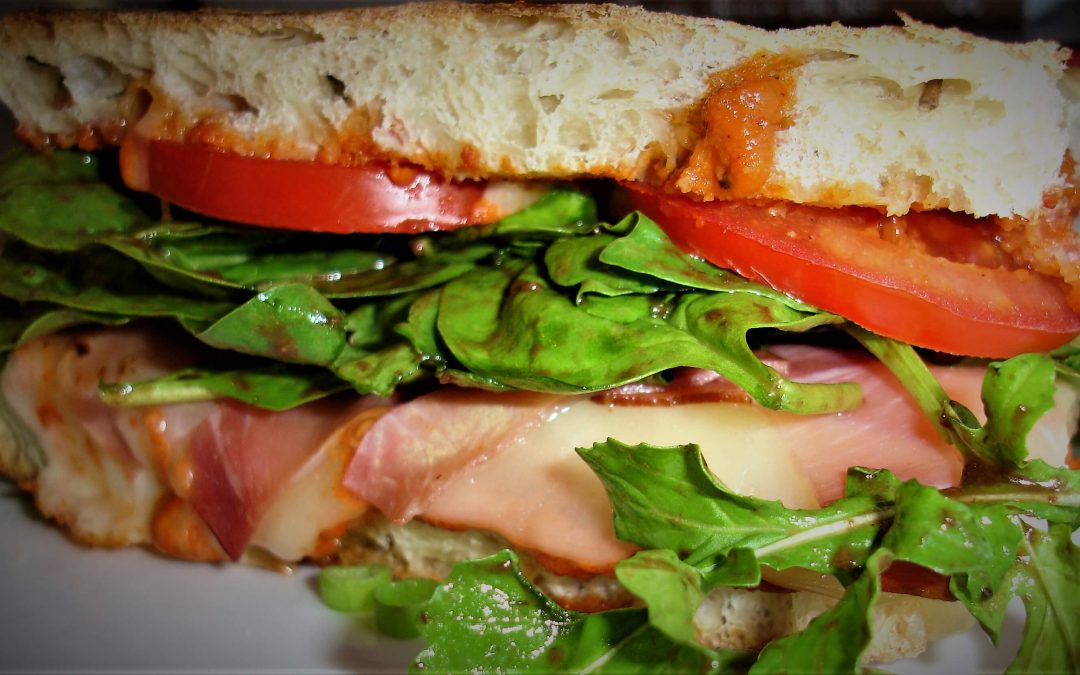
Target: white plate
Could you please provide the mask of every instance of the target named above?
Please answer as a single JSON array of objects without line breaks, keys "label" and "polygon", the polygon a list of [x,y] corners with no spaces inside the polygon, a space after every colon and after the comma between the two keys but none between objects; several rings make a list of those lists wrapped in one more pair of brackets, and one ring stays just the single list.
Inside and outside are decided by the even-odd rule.
[{"label": "white plate", "polygon": [[25,500],[13,497],[9,493],[0,500],[0,530],[3,540],[0,562],[0,671],[193,672],[400,672],[422,645],[379,638],[358,619],[336,613],[322,606],[315,591],[313,570],[304,569],[290,576],[242,566],[197,564],[168,560],[139,549],[111,550],[87,549],[72,542],[57,528],[34,516]]},{"label": "white plate", "polygon": [[[72,542],[57,528],[34,516],[27,500],[15,496],[13,487],[0,487],[0,530],[3,540],[0,562],[0,671],[159,672],[315,673],[336,672],[386,673],[403,671],[422,645],[379,637],[365,620],[336,613],[322,606],[315,591],[313,570],[303,569],[290,576],[233,565],[218,566],[171,561],[138,549],[114,550],[87,549]],[[936,645],[921,660],[889,665],[886,670],[905,673],[947,673],[1002,672],[1018,644],[1019,616],[1010,617],[1005,633],[1011,636],[997,652],[977,630],[961,634]]]}]

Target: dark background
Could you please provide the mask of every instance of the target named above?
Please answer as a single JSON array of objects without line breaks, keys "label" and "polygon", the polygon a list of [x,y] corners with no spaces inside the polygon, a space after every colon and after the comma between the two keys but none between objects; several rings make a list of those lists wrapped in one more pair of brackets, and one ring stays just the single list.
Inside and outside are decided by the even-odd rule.
[{"label": "dark background", "polygon": [[[1038,38],[1054,39],[1065,44],[1080,45],[1080,0],[616,0],[621,4],[639,5],[679,13],[719,17],[767,27],[796,26],[825,23],[837,20],[850,25],[867,25],[897,23],[895,11],[906,12],[918,19],[943,26],[957,26],[973,32],[1003,39],[1016,40]],[[288,9],[319,9],[370,4],[387,4],[371,0],[349,1],[341,0],[0,0],[0,11],[19,8],[56,7],[100,7],[193,9],[210,6],[249,9],[283,8]]]}]

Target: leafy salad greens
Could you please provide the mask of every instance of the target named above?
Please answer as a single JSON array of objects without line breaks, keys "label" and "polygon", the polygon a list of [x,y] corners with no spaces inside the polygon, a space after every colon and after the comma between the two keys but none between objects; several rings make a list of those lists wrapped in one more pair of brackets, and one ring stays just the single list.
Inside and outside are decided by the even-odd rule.
[{"label": "leafy salad greens", "polygon": [[[986,423],[947,397],[915,350],[681,253],[652,221],[636,213],[614,223],[600,221],[593,198],[572,189],[555,189],[529,209],[490,226],[418,236],[328,235],[247,228],[199,220],[162,222],[153,204],[113,185],[97,156],[58,151],[50,155],[11,154],[0,165],[0,353],[41,335],[80,324],[116,325],[147,319],[171,322],[216,355],[204,365],[150,381],[103,383],[101,395],[113,405],[135,405],[231,398],[277,411],[343,391],[389,396],[402,387],[436,380],[476,387],[586,394],[646,378],[662,380],[669,369],[686,366],[715,370],[764,406],[805,414],[841,411],[860,404],[858,385],[794,383],[758,359],[755,346],[800,334],[830,333],[858,341],[892,370],[945,438],[962,450],[967,462],[961,486],[940,492],[881,470],[850,469],[844,498],[812,512],[732,493],[711,475],[696,447],[627,446],[612,438],[577,451],[604,483],[614,508],[617,535],[644,550],[617,565],[617,579],[641,601],[635,608],[586,615],[561,609],[524,578],[513,552],[458,564],[445,584],[411,590],[392,631],[418,630],[429,642],[415,668],[438,671],[722,672],[727,670],[857,672],[871,635],[871,612],[881,592],[880,572],[894,561],[908,561],[949,577],[949,590],[996,642],[1009,600],[1020,597],[1028,616],[1014,671],[1080,671],[1080,558],[1071,537],[1080,524],[1080,473],[1027,458],[1026,433],[1052,405],[1055,380],[1079,378],[1080,348],[1067,347],[1052,355],[1027,355],[989,366],[983,390]],[[693,615],[709,591],[722,586],[753,587],[761,583],[763,569],[806,568],[836,577],[846,590],[838,603],[797,634],[777,640],[758,654],[710,649],[697,642]],[[330,569],[328,604],[347,609],[391,582],[385,573],[344,573]],[[394,592],[382,591],[385,605],[398,602]]]}]

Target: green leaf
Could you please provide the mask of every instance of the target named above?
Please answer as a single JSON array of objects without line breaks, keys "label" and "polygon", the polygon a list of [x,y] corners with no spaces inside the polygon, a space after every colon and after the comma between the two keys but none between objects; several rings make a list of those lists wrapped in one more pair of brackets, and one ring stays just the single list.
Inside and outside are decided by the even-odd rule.
[{"label": "green leaf", "polygon": [[595,614],[582,614],[565,610],[541,594],[520,572],[516,556],[507,550],[489,558],[455,564],[451,574],[427,604],[421,630],[428,644],[415,661],[413,672],[527,673],[532,672],[601,673],[716,672],[746,657],[742,654],[719,654],[702,647],[677,644],[648,624],[643,610],[620,610]]},{"label": "green leaf", "polygon": [[714,370],[738,384],[763,405],[801,412],[819,412],[852,408],[860,402],[858,386],[853,384],[808,384],[791,382],[761,362],[746,343],[747,330],[769,327],[802,331],[835,320],[827,315],[806,315],[753,294],[688,294],[680,297],[667,320],[649,315],[622,323],[585,310],[554,288],[532,266],[520,271],[512,268],[475,270],[444,286],[436,326],[447,348],[472,376],[504,386],[555,392],[582,392],[602,389],[634,381],[674,367],[693,366]]},{"label": "green leaf", "polygon": [[99,181],[99,162],[93,155],[74,152],[57,152],[46,154],[17,152],[7,156],[0,164],[0,230],[40,248],[61,251],[73,251],[106,235],[124,233],[149,221],[148,217],[127,197]]},{"label": "green leaf", "polygon": [[1054,406],[1055,367],[1051,358],[1041,354],[1024,354],[1004,362],[990,364],[983,385],[982,395],[988,418],[979,438],[982,446],[980,457],[1006,467],[1017,467],[1027,458],[1026,438],[1040,417]]},{"label": "green leaf", "polygon": [[55,309],[45,304],[12,309],[8,312],[0,313],[0,352],[7,351],[27,341],[71,327],[89,324],[108,325],[121,325],[129,321],[129,317],[67,309]]},{"label": "green leaf", "polygon": [[579,300],[578,307],[592,316],[618,323],[628,324],[649,319],[664,319],[669,316],[677,301],[677,296],[670,293],[660,293],[652,295],[629,295],[609,296],[593,294],[586,295]]},{"label": "green leaf", "polygon": [[667,289],[673,284],[690,289],[724,292],[747,292],[759,295],[787,305],[793,309],[809,313],[821,313],[814,308],[767,287],[682,252],[653,220],[639,213],[633,213],[615,228],[629,232],[626,236],[615,239],[605,247],[599,257],[600,261],[608,265],[664,281]]},{"label": "green leaf", "polygon": [[679,552],[688,564],[698,566],[717,579],[731,572],[714,572],[735,549],[750,549],[759,563],[779,570],[796,566],[833,574],[846,581],[869,554],[882,528],[890,523],[897,480],[888,472],[858,472],[862,480],[849,482],[853,488],[846,497],[822,509],[811,511],[786,508],[779,502],[738,495],[725,488],[708,470],[696,445],[662,448],[645,445],[628,446],[611,439],[577,451],[602,480],[615,512],[616,536],[647,549],[664,549]]},{"label": "green leaf", "polygon": [[97,183],[77,183],[73,184],[28,185],[19,186],[0,199],[0,229],[34,246],[45,249],[64,251],[76,250],[108,234],[121,234],[147,223],[147,216],[124,197],[104,185]]},{"label": "green leaf", "polygon": [[659,289],[655,282],[643,276],[608,266],[600,261],[600,252],[616,238],[605,233],[591,236],[561,239],[549,246],[544,257],[544,263],[549,276],[556,284],[566,287],[580,287],[577,296],[579,301],[584,295],[592,293],[608,296],[655,293]]},{"label": "green leaf", "polygon": [[639,552],[632,557],[618,563],[615,570],[617,579],[624,587],[643,601],[648,609],[650,623],[678,644],[698,646],[694,621],[694,614],[706,596],[703,577],[700,570],[682,562],[673,551],[665,549]]},{"label": "green leaf", "polygon": [[970,458],[977,458],[985,463],[1006,468],[1018,468],[1027,456],[1026,437],[1039,418],[1054,405],[1055,365],[1050,356],[1036,354],[1025,354],[1003,362],[990,364],[982,389],[982,397],[987,417],[987,425],[981,426],[973,414],[961,405],[951,400],[910,345],[876,335],[858,327],[848,326],[848,331],[883,362],[914,397],[917,404],[946,440],[955,445]]},{"label": "green leaf", "polygon": [[1080,471],[1050,465],[1041,460],[1030,460],[1019,468],[1007,469],[979,462],[970,462],[965,469],[963,484],[960,488],[949,490],[949,495],[968,504],[991,503],[1002,504],[1018,514],[1029,514],[1053,523],[1067,524],[1075,528],[1080,526]]},{"label": "green leaf", "polygon": [[392,577],[390,566],[381,564],[368,565],[331,565],[321,568],[318,577],[319,592],[324,604],[337,611],[353,613],[372,610],[373,604],[373,596],[376,588],[391,582]]},{"label": "green leaf", "polygon": [[[553,188],[529,207],[507,217],[488,228],[482,230],[484,236],[493,235],[502,237],[541,236],[556,238],[564,235],[583,234],[591,230],[597,221],[596,207],[594,199],[583,192],[567,188]],[[481,230],[476,232],[462,231],[463,236],[479,234]]]},{"label": "green leaf", "polygon": [[1045,533],[1025,525],[1026,536],[1020,547],[1019,559],[1014,588],[1023,601],[1027,617],[1019,650],[1007,673],[1080,673],[1080,593],[1076,593],[1080,583],[1080,550],[1071,540],[1072,529],[1061,525],[1052,525]]},{"label": "green leaf", "polygon": [[703,572],[707,588],[726,587],[743,587],[750,588],[758,586],[762,581],[762,567],[753,549],[749,548],[732,548],[725,556],[715,559]]},{"label": "green leaf", "polygon": [[866,561],[865,569],[856,581],[849,586],[838,603],[811,621],[805,630],[770,643],[762,652],[749,673],[861,673],[861,658],[872,637],[872,614],[874,605],[880,592],[880,573],[892,558],[887,549],[880,549]]},{"label": "green leaf", "polygon": [[333,372],[351,385],[359,394],[373,394],[389,397],[398,385],[413,381],[420,376],[422,359],[412,346],[404,341],[373,351],[359,350],[347,345],[338,356],[333,365]]},{"label": "green leaf", "polygon": [[437,322],[442,293],[440,289],[421,294],[409,307],[406,320],[396,327],[396,331],[409,341],[416,352],[424,363],[435,366],[437,373],[446,365],[447,357],[437,329]]},{"label": "green leaf", "polygon": [[935,489],[908,480],[898,490],[894,521],[880,545],[892,550],[897,558],[908,561],[950,577],[950,590],[980,622],[995,642],[1003,616],[994,598],[1003,590],[1003,583],[1014,563],[1021,536],[1020,527],[1011,519],[1008,508],[1002,504],[968,505],[947,497]]},{"label": "green leaf", "polygon": [[345,329],[348,335],[348,342],[331,367],[337,375],[348,382],[360,393],[373,393],[388,397],[398,385],[415,379],[421,375],[422,356],[398,330],[407,320],[408,314],[421,295],[414,293],[362,304],[345,317]]},{"label": "green leaf", "polygon": [[258,294],[199,333],[197,337],[204,342],[216,347],[293,363],[330,365],[344,348],[346,338],[341,314],[329,301],[307,285],[291,284],[272,288]]},{"label": "green leaf", "polygon": [[0,161],[0,198],[19,186],[91,181],[98,179],[100,168],[98,156],[94,154],[71,151],[59,151],[44,153],[34,152],[20,148],[7,153]]},{"label": "green leaf", "polygon": [[265,368],[220,372],[190,369],[176,372],[157,379],[134,382],[103,383],[99,385],[102,399],[109,405],[122,406],[161,405],[228,398],[270,410],[286,410],[318,399],[346,389],[348,385],[324,370],[274,364]]},{"label": "green leaf", "polygon": [[203,225],[196,223],[168,223],[149,228],[129,237],[108,237],[101,242],[143,264],[157,276],[179,285],[213,294],[215,289],[236,290],[263,290],[277,285],[304,283],[329,298],[375,298],[438,286],[474,267],[477,247],[461,251],[452,259],[438,259],[435,255],[401,261],[400,247],[389,243],[406,241],[358,235],[328,240],[327,235],[291,232],[265,232],[248,228]]},{"label": "green leaf", "polygon": [[[545,597],[520,573],[515,554],[505,551],[498,555],[480,560],[455,564],[447,582],[435,592],[426,609],[427,622],[420,628],[429,646],[417,657],[416,666],[430,672],[450,672],[471,670],[481,664],[490,672],[501,670],[524,672],[557,668],[566,651],[559,647],[571,640],[577,621],[576,615],[563,609]],[[505,645],[499,649],[491,649],[492,644]]]},{"label": "green leaf", "polygon": [[375,625],[381,633],[400,639],[407,639],[419,636],[426,606],[438,585],[437,581],[425,578],[410,578],[384,584],[375,588],[373,597]]},{"label": "green leaf", "polygon": [[46,253],[9,243],[0,252],[0,294],[20,302],[41,302],[84,312],[121,317],[163,317],[200,322],[212,322],[233,308],[232,303],[187,297],[160,285],[127,259],[103,250],[95,250],[66,255]]},{"label": "green leaf", "polygon": [[852,409],[859,406],[862,401],[859,385],[852,383],[826,384],[801,383],[788,380],[758,359],[747,342],[747,333],[752,330],[775,329],[792,332],[803,332],[843,321],[834,315],[800,312],[789,305],[754,293],[702,293],[685,295],[672,312],[670,323],[684,330],[708,350],[708,357],[699,366],[713,370],[742,387],[759,403],[767,407],[805,414],[820,413]]}]

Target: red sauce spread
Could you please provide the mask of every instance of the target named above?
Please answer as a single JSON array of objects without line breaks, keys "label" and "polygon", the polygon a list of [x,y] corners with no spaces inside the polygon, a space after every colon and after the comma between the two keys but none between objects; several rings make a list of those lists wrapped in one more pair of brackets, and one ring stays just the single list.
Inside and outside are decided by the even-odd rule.
[{"label": "red sauce spread", "polygon": [[213,534],[189,504],[172,495],[166,495],[159,502],[153,514],[150,529],[151,543],[155,549],[166,555],[180,559],[207,562],[222,562],[227,559]]},{"label": "red sauce spread", "polygon": [[717,199],[733,199],[755,196],[768,179],[772,169],[778,131],[791,125],[790,109],[793,96],[794,70],[804,62],[798,57],[768,53],[759,53],[735,67],[715,74],[710,83],[711,92],[701,107],[700,116],[704,131],[681,171],[677,172],[674,185],[677,190],[695,195],[707,201]]},{"label": "red sauce spread", "polygon": [[1029,269],[1050,277],[1062,279],[1068,289],[1069,304],[1075,311],[1080,312],[1080,239],[1074,227],[1080,208],[1080,177],[1077,173],[1077,163],[1068,150],[1061,166],[1062,185],[1045,193],[1042,201],[1044,209],[1036,221],[1018,217],[993,219],[998,226],[997,240],[1004,251]]}]

